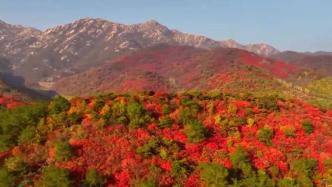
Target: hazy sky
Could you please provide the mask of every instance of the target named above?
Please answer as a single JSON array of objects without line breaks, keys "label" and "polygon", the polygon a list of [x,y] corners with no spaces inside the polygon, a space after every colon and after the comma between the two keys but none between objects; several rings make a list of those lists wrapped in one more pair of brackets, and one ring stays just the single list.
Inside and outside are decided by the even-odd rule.
[{"label": "hazy sky", "polygon": [[9,23],[25,25],[43,29],[60,24],[68,23],[74,20],[84,17],[104,18],[116,22],[129,24],[143,22],[150,19],[154,19],[170,28],[186,32],[208,36],[213,39],[222,40],[231,38],[245,44],[250,43],[264,42],[272,45],[281,50],[314,51],[321,50],[332,51],[332,0],[162,0],[55,0],[0,0],[0,19]]}]

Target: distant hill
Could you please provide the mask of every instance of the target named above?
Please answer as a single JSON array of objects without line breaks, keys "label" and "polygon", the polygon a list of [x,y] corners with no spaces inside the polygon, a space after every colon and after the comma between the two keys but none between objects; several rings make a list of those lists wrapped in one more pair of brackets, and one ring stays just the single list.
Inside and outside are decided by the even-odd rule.
[{"label": "distant hill", "polygon": [[283,52],[272,55],[271,58],[284,61],[292,64],[306,68],[319,73],[326,76],[332,76],[332,53],[325,52],[309,53],[302,53],[290,51],[285,51],[287,52]]}]

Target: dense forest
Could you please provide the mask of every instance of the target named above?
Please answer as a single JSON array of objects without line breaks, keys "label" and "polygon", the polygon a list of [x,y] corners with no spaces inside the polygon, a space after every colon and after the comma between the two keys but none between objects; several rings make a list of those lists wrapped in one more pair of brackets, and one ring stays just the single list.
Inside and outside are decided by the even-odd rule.
[{"label": "dense forest", "polygon": [[185,187],[206,186],[218,187],[227,186],[242,187],[250,186],[273,187],[328,186],[332,184],[332,110],[322,109],[299,100],[286,98],[276,95],[257,96],[249,94],[231,95],[215,91],[206,93],[192,92],[178,94],[149,92],[126,94],[110,94],[94,97],[65,99],[59,96],[47,101],[18,103],[19,101],[0,98],[0,186],[58,186],[62,187],[71,186],[136,186],[143,187],[164,186]]}]

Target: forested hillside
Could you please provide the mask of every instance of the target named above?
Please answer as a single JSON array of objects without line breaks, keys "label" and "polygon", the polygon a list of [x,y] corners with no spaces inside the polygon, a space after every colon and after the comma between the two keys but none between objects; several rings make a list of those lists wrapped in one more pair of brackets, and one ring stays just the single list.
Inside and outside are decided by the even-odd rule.
[{"label": "forested hillside", "polygon": [[0,147],[1,153],[0,186],[152,186],[278,186],[282,187],[297,186],[327,186],[332,184],[332,110],[320,109],[302,101],[294,99],[286,99],[276,95],[255,96],[248,94],[231,95],[218,92],[201,93],[197,92],[177,94],[147,92],[140,94],[111,94],[95,97],[66,99],[58,96],[49,102],[27,103],[23,106],[7,109],[2,106],[0,114]]}]

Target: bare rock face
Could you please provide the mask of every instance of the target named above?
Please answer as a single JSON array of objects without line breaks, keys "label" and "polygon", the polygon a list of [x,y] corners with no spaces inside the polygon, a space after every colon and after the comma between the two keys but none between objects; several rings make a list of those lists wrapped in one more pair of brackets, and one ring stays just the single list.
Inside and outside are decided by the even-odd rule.
[{"label": "bare rock face", "polygon": [[11,57],[15,59],[15,61],[17,61],[24,57],[26,53],[30,53],[32,51],[29,51],[30,45],[34,44],[38,39],[38,35],[40,35],[41,31],[31,28],[26,28],[22,26],[16,25],[11,25],[6,23],[2,21],[0,21],[0,46],[1,50],[0,52],[0,56],[7,57]]},{"label": "bare rock face", "polygon": [[236,48],[247,50],[262,55],[267,56],[279,52],[272,47],[265,44],[258,44],[242,45],[232,40],[224,41],[216,41],[203,36],[189,34],[170,29],[154,20],[152,20],[139,24],[127,25],[116,23],[101,19],[85,18],[68,24],[59,26],[42,31],[36,29],[13,25],[0,21],[0,55],[10,60],[12,69],[16,74],[24,77],[27,85],[33,86],[48,85],[55,80],[63,77],[81,72],[100,65],[116,57],[129,52],[148,47],[160,44],[193,46],[194,47],[210,49],[219,47]]},{"label": "bare rock face", "polygon": [[269,56],[274,55],[278,53],[279,53],[279,51],[273,47],[267,44],[261,43],[263,44],[250,44],[246,45],[246,48],[245,49],[247,50],[263,56]]}]

